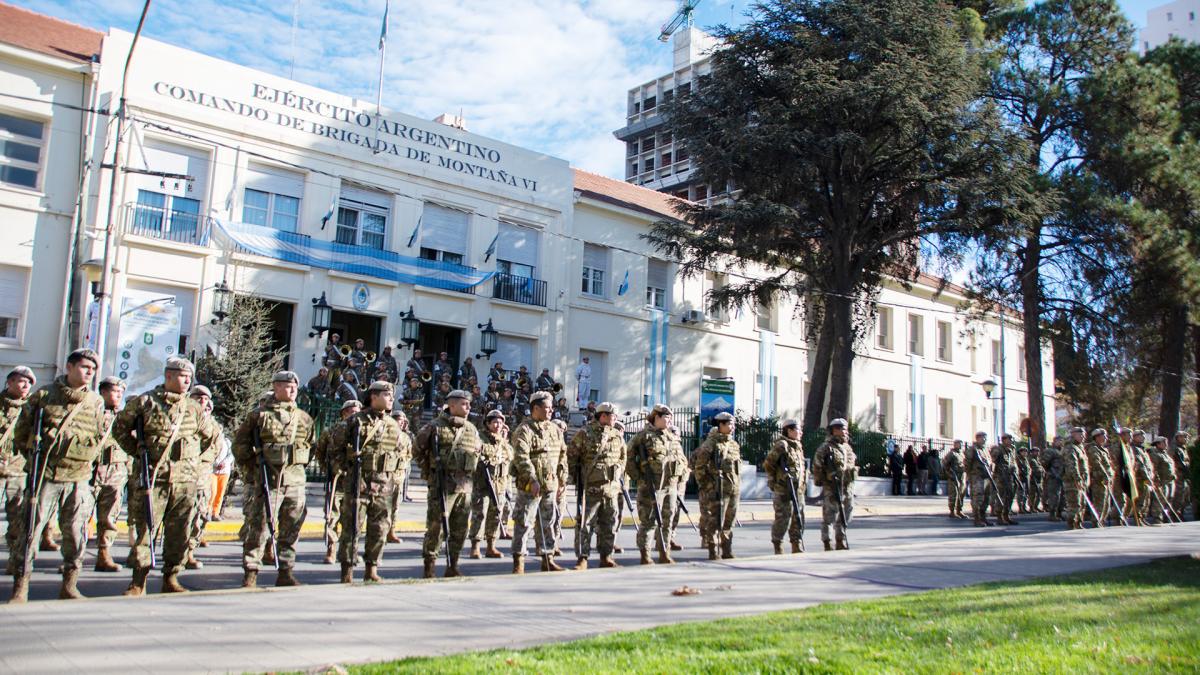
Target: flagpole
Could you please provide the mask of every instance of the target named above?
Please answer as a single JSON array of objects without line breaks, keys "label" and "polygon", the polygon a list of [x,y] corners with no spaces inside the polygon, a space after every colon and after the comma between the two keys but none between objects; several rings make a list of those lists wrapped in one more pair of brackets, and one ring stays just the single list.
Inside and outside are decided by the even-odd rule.
[{"label": "flagpole", "polygon": [[386,52],[386,41],[388,26],[390,4],[390,0],[385,0],[385,11],[381,33],[379,46],[380,52],[379,69],[377,91],[376,117],[374,139],[372,146],[373,154],[378,154],[378,136],[380,123],[382,119],[381,104]]}]

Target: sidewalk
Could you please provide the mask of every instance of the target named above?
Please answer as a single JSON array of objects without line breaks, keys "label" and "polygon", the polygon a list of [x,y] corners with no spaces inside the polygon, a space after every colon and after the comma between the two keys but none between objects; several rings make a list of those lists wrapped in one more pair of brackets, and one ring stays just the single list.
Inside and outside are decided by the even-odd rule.
[{"label": "sidewalk", "polygon": [[[1159,557],[1192,553],[1199,550],[1200,522],[1172,526],[1047,532],[1018,537],[961,537],[932,546],[929,542],[853,551],[565,573],[476,577],[451,581],[313,586],[253,591],[217,591],[177,596],[40,602],[0,608],[0,669],[12,672],[192,672],[305,669],[336,663],[361,662],[505,647],[520,647],[673,623],[741,615],[993,581],[1015,580],[1140,563]],[[701,596],[675,597],[669,591],[685,584],[703,590]]]}]

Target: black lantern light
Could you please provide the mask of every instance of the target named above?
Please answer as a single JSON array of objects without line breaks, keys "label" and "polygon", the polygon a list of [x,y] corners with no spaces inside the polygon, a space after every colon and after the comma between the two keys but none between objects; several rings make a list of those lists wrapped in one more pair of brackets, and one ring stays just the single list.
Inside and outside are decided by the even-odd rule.
[{"label": "black lantern light", "polygon": [[410,304],[409,312],[400,314],[401,322],[401,339],[406,347],[411,347],[419,341],[420,324],[420,320],[416,318],[413,308]]},{"label": "black lantern light", "polygon": [[989,400],[993,400],[993,398],[999,398],[991,396],[993,392],[996,388],[997,384],[993,379],[988,379],[981,383],[981,385],[984,391],[986,396]]},{"label": "black lantern light", "polygon": [[222,280],[215,285],[213,291],[213,314],[215,318],[210,322],[213,324],[218,324],[224,321],[230,313],[233,300],[233,290]]},{"label": "black lantern light", "polygon": [[309,337],[319,337],[324,333],[329,330],[331,321],[332,308],[327,302],[325,293],[323,292],[319,299],[315,298],[312,299],[312,332],[309,333]]},{"label": "black lantern light", "polygon": [[482,354],[477,354],[476,359],[487,357],[490,360],[491,355],[497,351],[498,332],[494,329],[491,318],[486,324],[477,324],[477,327],[481,329],[481,350]]}]

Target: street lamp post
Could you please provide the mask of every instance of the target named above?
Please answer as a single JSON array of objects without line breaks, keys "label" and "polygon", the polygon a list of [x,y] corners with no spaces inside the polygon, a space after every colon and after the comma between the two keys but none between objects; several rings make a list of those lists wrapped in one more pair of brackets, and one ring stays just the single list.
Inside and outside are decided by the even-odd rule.
[{"label": "street lamp post", "polygon": [[[995,397],[993,394],[997,387],[997,382],[990,378],[980,383],[985,393],[985,397],[990,401],[1002,401],[1004,395],[1003,391],[999,392]],[[995,412],[996,406],[993,402],[994,433],[994,437],[998,439],[1003,430],[1002,422]]]}]

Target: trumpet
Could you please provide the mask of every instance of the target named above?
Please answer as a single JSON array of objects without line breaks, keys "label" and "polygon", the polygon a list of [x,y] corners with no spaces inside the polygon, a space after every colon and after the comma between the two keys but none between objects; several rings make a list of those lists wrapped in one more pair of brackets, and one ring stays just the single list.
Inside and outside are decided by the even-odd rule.
[{"label": "trumpet", "polygon": [[556,382],[551,386],[551,390],[555,395],[563,390],[563,386],[560,382]]},{"label": "trumpet", "polygon": [[421,381],[426,383],[431,382],[432,378],[432,373],[429,371],[423,371],[420,376]]},{"label": "trumpet", "polygon": [[353,350],[349,345],[343,345],[338,348],[339,353],[344,357],[349,357]]},{"label": "trumpet", "polygon": [[375,362],[377,360],[377,356],[376,352],[372,351],[368,351],[365,356],[366,363],[370,364]]},{"label": "trumpet", "polygon": [[516,384],[518,388],[522,389],[529,384],[528,378],[522,377],[517,379]]}]

